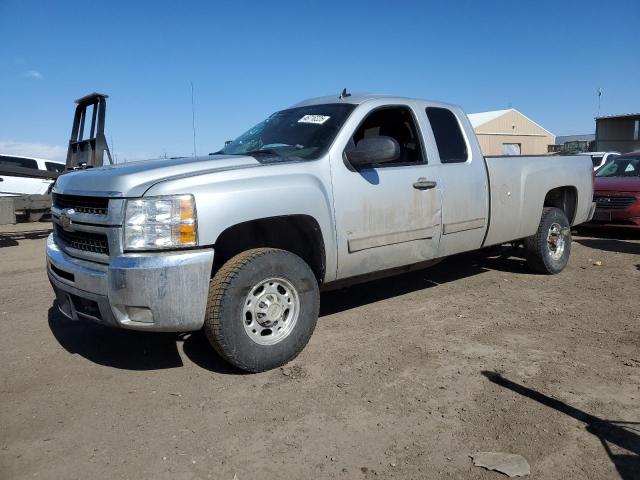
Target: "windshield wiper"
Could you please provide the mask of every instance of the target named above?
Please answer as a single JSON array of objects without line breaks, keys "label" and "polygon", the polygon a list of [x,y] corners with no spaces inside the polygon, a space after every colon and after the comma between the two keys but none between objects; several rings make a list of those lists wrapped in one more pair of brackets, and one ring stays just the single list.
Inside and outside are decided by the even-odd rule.
[{"label": "windshield wiper", "polygon": [[261,153],[275,155],[281,156],[280,151],[279,153],[276,149],[272,149],[268,148],[266,149],[260,149],[248,151],[243,153],[245,155],[251,155]]}]

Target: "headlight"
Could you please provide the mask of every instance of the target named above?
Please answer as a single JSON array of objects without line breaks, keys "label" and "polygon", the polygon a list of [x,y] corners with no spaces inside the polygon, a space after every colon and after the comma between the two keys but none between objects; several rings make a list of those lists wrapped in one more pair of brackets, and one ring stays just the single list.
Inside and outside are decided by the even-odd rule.
[{"label": "headlight", "polygon": [[180,196],[151,197],[127,201],[126,208],[124,234],[124,250],[145,250],[164,249],[197,246],[197,219],[194,199],[192,195],[178,195]]}]

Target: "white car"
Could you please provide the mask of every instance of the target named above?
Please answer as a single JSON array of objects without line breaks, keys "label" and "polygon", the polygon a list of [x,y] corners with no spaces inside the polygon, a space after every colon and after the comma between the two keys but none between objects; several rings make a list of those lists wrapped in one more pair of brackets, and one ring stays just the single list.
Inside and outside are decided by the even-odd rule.
[{"label": "white car", "polygon": [[593,170],[595,171],[602,167],[608,162],[616,158],[621,155],[621,152],[612,151],[608,152],[584,152],[579,154],[591,156],[592,161],[593,165]]},{"label": "white car", "polygon": [[[46,194],[53,182],[53,179],[39,178],[34,178],[19,176],[0,174],[0,196],[5,196],[25,194]],[[54,160],[48,160],[39,158],[0,154],[0,173],[3,167],[19,167],[25,169],[29,169],[56,172],[62,172],[65,168],[65,162]]]}]

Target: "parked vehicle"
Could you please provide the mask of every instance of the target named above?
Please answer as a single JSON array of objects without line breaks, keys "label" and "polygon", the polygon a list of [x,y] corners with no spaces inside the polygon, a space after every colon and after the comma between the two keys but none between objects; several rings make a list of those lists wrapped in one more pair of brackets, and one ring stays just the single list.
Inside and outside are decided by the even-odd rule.
[{"label": "parked vehicle", "polygon": [[612,152],[587,152],[579,153],[579,155],[587,155],[591,157],[593,165],[593,170],[596,171],[603,166],[608,162],[620,156],[620,152],[610,151]]},{"label": "parked vehicle", "polygon": [[[27,194],[46,194],[53,182],[53,179],[31,177],[14,175],[0,174],[0,196]],[[12,155],[4,155],[0,154],[0,170],[4,167],[17,167],[37,171],[62,172],[65,167],[65,162],[54,160],[48,160],[32,157],[28,157]]]},{"label": "parked vehicle", "polygon": [[273,115],[208,157],[156,160],[92,168],[61,175],[53,189],[54,232],[47,241],[48,274],[61,311],[71,319],[86,319],[121,328],[160,331],[193,331],[203,328],[212,346],[224,359],[244,370],[255,372],[280,366],[295,357],[306,345],[316,325],[321,288],[360,281],[374,274],[425,265],[449,255],[513,241],[524,243],[528,264],[536,272],[555,274],[565,269],[571,250],[571,226],[587,221],[593,213],[592,164],[587,157],[571,156],[563,159],[524,156],[484,158],[467,117],[459,107],[449,104],[386,96],[343,95],[310,99]]},{"label": "parked vehicle", "polygon": [[594,184],[594,200],[596,204],[596,210],[592,221],[589,225],[624,228],[640,229],[640,151],[621,155],[610,161],[603,167],[596,172]]},{"label": "parked vehicle", "polygon": [[65,162],[10,155],[0,155],[0,225],[16,223],[18,219],[34,222],[39,220],[49,212],[51,201],[49,193],[55,180],[65,168]]}]

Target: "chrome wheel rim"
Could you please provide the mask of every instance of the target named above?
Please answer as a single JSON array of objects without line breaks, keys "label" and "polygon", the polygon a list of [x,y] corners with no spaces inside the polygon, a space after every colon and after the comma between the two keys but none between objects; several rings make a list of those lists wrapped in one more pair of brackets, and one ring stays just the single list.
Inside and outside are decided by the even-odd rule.
[{"label": "chrome wheel rim", "polygon": [[548,235],[547,242],[548,251],[550,256],[553,260],[559,260],[562,256],[564,252],[565,248],[565,239],[562,233],[562,227],[557,223],[553,223],[549,229]]},{"label": "chrome wheel rim", "polygon": [[245,330],[250,339],[259,345],[274,345],[285,339],[291,332],[295,326],[299,315],[300,305],[298,292],[290,282],[282,278],[269,278],[258,283],[251,288],[244,301],[242,320]]}]

